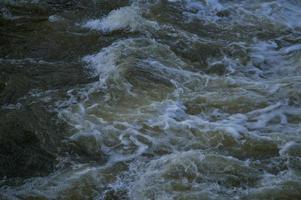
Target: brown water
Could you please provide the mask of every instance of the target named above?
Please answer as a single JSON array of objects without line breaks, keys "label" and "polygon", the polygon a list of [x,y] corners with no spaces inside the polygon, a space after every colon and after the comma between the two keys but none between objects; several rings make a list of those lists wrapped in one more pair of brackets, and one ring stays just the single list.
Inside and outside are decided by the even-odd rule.
[{"label": "brown water", "polygon": [[301,198],[301,1],[267,0],[136,0],[129,1],[88,0],[18,0],[0,2],[0,10],[0,199],[132,199],[137,200],[202,199],[278,199],[297,200]]}]

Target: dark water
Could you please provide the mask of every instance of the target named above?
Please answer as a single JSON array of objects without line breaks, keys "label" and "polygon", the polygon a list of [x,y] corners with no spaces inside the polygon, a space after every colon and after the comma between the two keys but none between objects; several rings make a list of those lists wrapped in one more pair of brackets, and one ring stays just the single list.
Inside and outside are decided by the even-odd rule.
[{"label": "dark water", "polygon": [[98,199],[169,200],[242,199],[253,200],[279,199],[296,200],[301,199],[301,1],[297,0],[134,0],[1,0],[0,8],[0,199],[71,199]]}]

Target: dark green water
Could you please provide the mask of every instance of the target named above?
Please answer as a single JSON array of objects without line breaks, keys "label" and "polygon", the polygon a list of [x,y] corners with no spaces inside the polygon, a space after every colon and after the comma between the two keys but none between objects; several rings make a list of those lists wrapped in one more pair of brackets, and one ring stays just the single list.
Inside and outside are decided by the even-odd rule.
[{"label": "dark green water", "polygon": [[81,199],[186,200],[244,199],[249,200],[301,200],[301,0],[120,0],[0,0],[0,200]]}]

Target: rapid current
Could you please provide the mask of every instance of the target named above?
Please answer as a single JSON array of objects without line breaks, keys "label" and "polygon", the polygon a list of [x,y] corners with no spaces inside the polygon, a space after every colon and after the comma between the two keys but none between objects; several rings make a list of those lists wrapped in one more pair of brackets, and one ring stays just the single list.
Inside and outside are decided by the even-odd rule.
[{"label": "rapid current", "polygon": [[236,199],[255,200],[301,200],[301,0],[0,0],[0,200],[84,200],[232,200]]}]

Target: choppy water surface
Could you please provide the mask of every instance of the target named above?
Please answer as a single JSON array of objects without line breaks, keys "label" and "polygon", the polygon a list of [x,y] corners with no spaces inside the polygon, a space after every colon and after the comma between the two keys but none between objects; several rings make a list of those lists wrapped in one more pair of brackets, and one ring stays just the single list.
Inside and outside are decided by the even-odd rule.
[{"label": "choppy water surface", "polygon": [[0,67],[1,71],[0,94],[1,109],[0,116],[0,199],[131,199],[135,200],[152,199],[199,199],[283,199],[294,200],[301,199],[301,1],[295,0],[98,0],[91,1],[85,0],[47,0],[17,1],[1,1],[0,12]]}]

